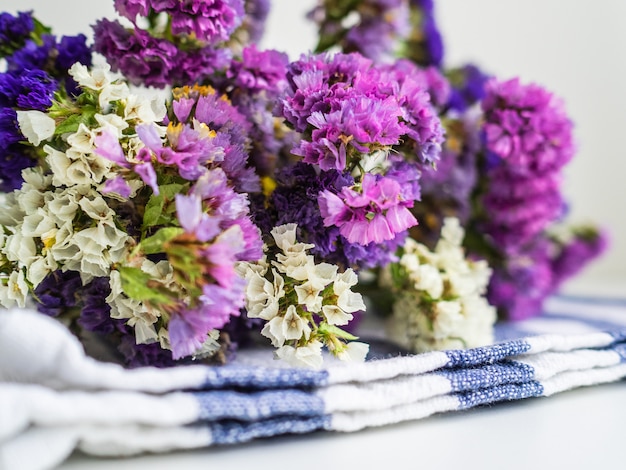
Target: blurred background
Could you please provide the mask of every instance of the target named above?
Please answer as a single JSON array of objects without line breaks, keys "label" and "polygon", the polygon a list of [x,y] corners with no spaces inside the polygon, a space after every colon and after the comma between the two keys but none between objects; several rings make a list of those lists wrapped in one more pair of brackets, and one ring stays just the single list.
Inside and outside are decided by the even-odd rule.
[{"label": "blurred background", "polygon": [[[563,98],[574,124],[579,153],[566,169],[564,191],[571,205],[571,222],[594,222],[608,229],[611,240],[611,251],[587,268],[575,282],[576,286],[591,283],[600,287],[603,283],[622,284],[626,294],[626,209],[621,204],[626,202],[626,2],[622,0],[604,0],[600,3],[562,0],[544,0],[537,2],[518,0],[435,0],[436,14],[446,47],[445,66],[455,66],[470,62],[501,78],[521,77],[524,82],[537,82]],[[56,34],[91,33],[89,25],[102,16],[114,17],[113,0],[21,0],[17,2],[1,0],[1,10],[11,12],[33,10],[42,22],[51,26]],[[286,51],[293,60],[315,44],[315,28],[304,17],[314,4],[315,0],[272,0],[272,10],[263,46]]]}]

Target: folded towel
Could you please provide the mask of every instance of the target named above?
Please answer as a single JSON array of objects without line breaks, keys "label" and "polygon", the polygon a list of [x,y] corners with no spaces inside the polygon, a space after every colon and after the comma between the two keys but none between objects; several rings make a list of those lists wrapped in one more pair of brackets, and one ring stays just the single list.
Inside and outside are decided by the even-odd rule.
[{"label": "folded towel", "polygon": [[423,418],[436,413],[466,409],[486,404],[554,394],[572,388],[615,381],[626,376],[626,301],[557,297],[548,302],[545,315],[527,322],[499,326],[499,342],[490,346],[466,350],[451,350],[370,360],[362,364],[329,363],[324,370],[293,369],[272,360],[270,349],[241,354],[235,363],[218,367],[197,365],[163,369],[151,368],[127,369],[115,364],[99,362],[85,355],[80,343],[59,322],[29,310],[11,310],[0,314],[0,468],[50,468],[65,459],[75,448],[96,455],[128,455],[145,452],[161,452],[243,442],[256,438],[291,433],[305,433],[322,430],[346,432]]}]

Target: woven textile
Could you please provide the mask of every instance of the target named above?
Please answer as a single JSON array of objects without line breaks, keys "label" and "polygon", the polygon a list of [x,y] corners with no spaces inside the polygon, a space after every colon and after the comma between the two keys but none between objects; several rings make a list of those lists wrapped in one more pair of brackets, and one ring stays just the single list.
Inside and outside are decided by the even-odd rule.
[{"label": "woven textile", "polygon": [[323,430],[345,432],[423,418],[436,413],[466,409],[486,404],[549,395],[577,387],[604,383],[626,378],[626,301],[558,297],[550,300],[545,316],[517,324],[499,326],[499,342],[491,346],[467,350],[446,351],[372,359],[362,364],[331,363],[323,370],[292,369],[271,360],[271,350],[242,354],[236,363],[220,367],[196,365],[166,369],[144,368],[128,370],[114,364],[99,362],[84,355],[81,344],[58,322],[28,310],[14,310],[0,314],[0,468],[17,468],[29,461],[29,468],[47,468],[59,463],[76,448],[95,455],[126,455],[240,443],[256,438]]}]

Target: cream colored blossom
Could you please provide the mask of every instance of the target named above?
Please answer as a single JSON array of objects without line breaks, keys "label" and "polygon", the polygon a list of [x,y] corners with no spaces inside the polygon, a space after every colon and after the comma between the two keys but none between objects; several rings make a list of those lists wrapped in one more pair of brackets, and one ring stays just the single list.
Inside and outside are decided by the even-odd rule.
[{"label": "cream colored blossom", "polygon": [[54,135],[55,127],[55,121],[46,114],[40,111],[33,110],[27,111],[21,111],[17,110],[17,118],[20,129],[23,134],[31,144],[38,146],[41,142],[49,139]]}]

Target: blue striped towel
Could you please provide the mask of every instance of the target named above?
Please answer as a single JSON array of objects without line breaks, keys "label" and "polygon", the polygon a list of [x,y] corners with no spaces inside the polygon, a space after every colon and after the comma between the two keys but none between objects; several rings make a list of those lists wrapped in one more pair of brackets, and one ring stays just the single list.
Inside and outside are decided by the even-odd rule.
[{"label": "blue striped towel", "polygon": [[454,350],[372,359],[362,364],[329,363],[324,370],[293,369],[271,361],[271,350],[262,350],[240,355],[236,363],[219,367],[196,365],[167,369],[145,368],[129,370],[114,364],[99,362],[84,355],[81,344],[58,322],[29,310],[13,310],[0,313],[0,468],[49,468],[62,462],[75,448],[94,455],[127,455],[241,443],[255,438],[320,431],[352,432],[365,428],[424,418],[430,415],[530,397],[548,396],[573,388],[615,381],[626,377],[626,301],[557,297],[550,300],[543,316],[520,323],[498,325],[498,344],[469,350]]}]

